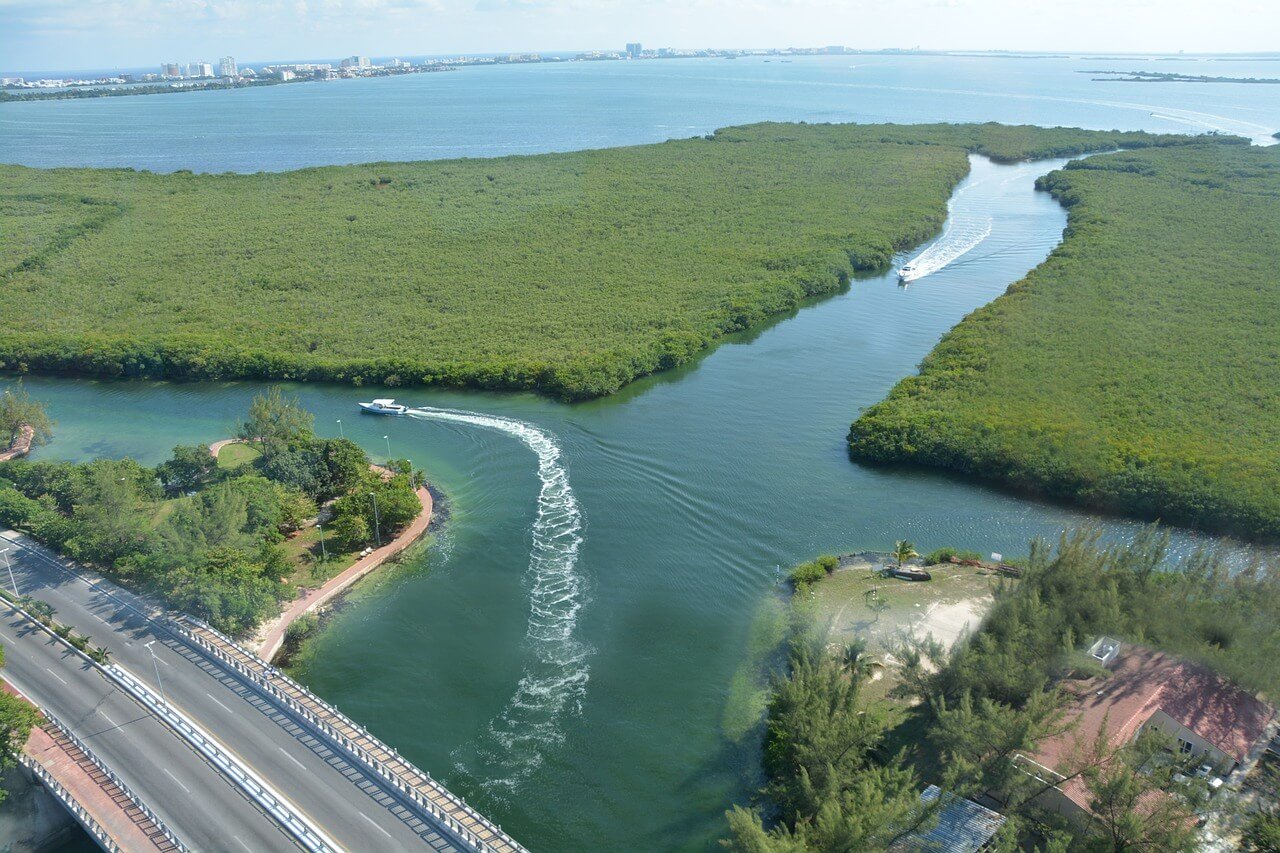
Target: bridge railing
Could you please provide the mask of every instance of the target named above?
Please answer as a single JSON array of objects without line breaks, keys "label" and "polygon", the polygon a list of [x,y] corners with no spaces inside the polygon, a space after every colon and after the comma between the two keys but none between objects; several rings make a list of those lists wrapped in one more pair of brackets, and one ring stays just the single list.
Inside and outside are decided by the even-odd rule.
[{"label": "bridge railing", "polygon": [[[256,687],[276,699],[378,775],[460,843],[475,850],[502,853],[529,853],[525,848],[457,796],[354,721],[267,662],[201,620],[187,615],[172,613],[130,591],[119,588],[90,573],[82,573],[28,545],[22,545],[44,561],[74,577],[78,577],[99,593],[166,627],[171,632],[247,678]],[[110,677],[109,671],[68,644],[74,651]],[[54,636],[58,636],[20,607],[15,608]],[[5,536],[5,541],[21,544]]]},{"label": "bridge railing", "polygon": [[307,721],[401,793],[466,845],[476,850],[527,853],[524,848],[446,788],[357,723],[276,668],[212,627],[191,616],[179,616],[168,624],[189,641],[241,675]]},{"label": "bridge railing", "polygon": [[[235,757],[224,750],[188,718],[160,699],[147,687],[116,664],[104,665],[90,657],[51,627],[17,604],[9,603],[10,607],[57,641],[130,695],[159,720],[205,758],[230,781],[243,791],[274,821],[293,836],[303,848],[316,853],[330,853],[339,847],[292,805]],[[69,731],[63,725],[60,730]]]},{"label": "bridge railing", "polygon": [[123,850],[88,811],[83,808],[75,797],[41,764],[23,751],[18,757],[21,764],[35,774],[40,781],[64,806],[105,851],[116,853]]},{"label": "bridge railing", "polygon": [[103,669],[110,678],[166,725],[217,769],[293,837],[300,846],[311,853],[337,853],[341,848],[304,814],[233,754],[224,748],[192,720],[118,665],[112,664]]},{"label": "bridge railing", "polygon": [[[159,849],[186,853],[189,849],[165,824],[163,820],[141,799],[133,793],[129,786],[94,753],[84,741],[75,734],[49,711],[41,708],[43,715],[51,726],[72,745],[105,776],[154,827],[156,833],[147,832]],[[157,832],[164,843],[160,843],[155,837]]]}]

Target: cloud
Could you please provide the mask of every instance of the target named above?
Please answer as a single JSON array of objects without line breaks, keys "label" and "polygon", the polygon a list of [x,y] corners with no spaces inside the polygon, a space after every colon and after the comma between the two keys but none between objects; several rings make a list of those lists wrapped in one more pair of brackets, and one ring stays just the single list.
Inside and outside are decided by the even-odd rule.
[{"label": "cloud", "polygon": [[940,48],[995,47],[1010,49],[1271,50],[1266,33],[1280,31],[1280,4],[1275,0],[851,0],[0,0],[0,61],[11,70],[40,68],[57,69],[148,65],[166,58],[234,55],[264,59],[338,56],[357,51],[375,55],[605,47],[633,39],[674,45],[757,46],[845,42],[862,48],[908,43]]}]

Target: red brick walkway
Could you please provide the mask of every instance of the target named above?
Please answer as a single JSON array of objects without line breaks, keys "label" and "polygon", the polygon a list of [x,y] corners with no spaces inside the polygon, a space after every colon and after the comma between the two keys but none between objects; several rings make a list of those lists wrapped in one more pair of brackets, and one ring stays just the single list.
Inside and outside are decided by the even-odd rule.
[{"label": "red brick walkway", "polygon": [[125,851],[159,850],[170,851],[176,848],[118,786],[77,747],[56,729],[51,729],[53,733],[37,727],[32,729],[24,751],[45,769],[107,833]]},{"label": "red brick walkway", "polygon": [[257,653],[262,659],[270,661],[282,644],[285,632],[289,625],[305,613],[309,612],[330,600],[381,565],[390,558],[398,554],[426,533],[430,525],[433,509],[433,500],[427,488],[423,487],[416,490],[423,510],[393,541],[375,550],[318,588],[303,592],[279,618],[267,624],[265,633],[259,635]]}]

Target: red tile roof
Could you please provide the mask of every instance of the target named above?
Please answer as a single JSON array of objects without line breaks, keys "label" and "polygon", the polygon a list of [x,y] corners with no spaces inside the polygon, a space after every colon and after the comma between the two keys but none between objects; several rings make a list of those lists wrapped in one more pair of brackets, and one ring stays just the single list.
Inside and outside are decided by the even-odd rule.
[{"label": "red tile roof", "polygon": [[[1075,752],[1093,745],[1105,722],[1109,744],[1113,749],[1133,740],[1155,711],[1161,711],[1237,761],[1244,761],[1254,744],[1261,738],[1275,712],[1270,706],[1202,666],[1145,647],[1125,645],[1113,663],[1111,678],[1085,681],[1074,690],[1079,698],[1067,714],[1079,720],[1076,729],[1043,742],[1033,760],[1054,770],[1061,770]],[[1063,792],[1080,807],[1088,808],[1088,794],[1079,778],[1063,784]]]}]

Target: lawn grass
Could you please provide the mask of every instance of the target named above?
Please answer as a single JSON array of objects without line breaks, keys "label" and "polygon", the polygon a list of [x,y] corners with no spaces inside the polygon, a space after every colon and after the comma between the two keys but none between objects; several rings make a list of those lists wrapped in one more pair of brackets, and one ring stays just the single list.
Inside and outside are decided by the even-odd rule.
[{"label": "lawn grass", "polygon": [[1048,175],[1041,184],[1070,208],[1066,239],[1047,261],[995,302],[973,313],[946,336],[920,368],[856,421],[850,433],[851,452],[861,460],[935,465],[1093,507],[1259,539],[1280,538],[1280,149],[1209,145],[1100,155]]},{"label": "lawn grass", "polygon": [[232,443],[223,446],[218,452],[217,461],[219,468],[230,470],[246,464],[250,464],[261,456],[261,451],[251,444],[243,443]]},{"label": "lawn grass", "polygon": [[0,369],[66,371],[111,376],[305,379],[540,390],[571,399],[609,394],[640,375],[683,363],[723,335],[750,327],[813,296],[837,291],[857,269],[884,268],[895,251],[922,242],[941,227],[951,189],[967,172],[966,152],[978,151],[1003,160],[1188,141],[1186,137],[990,125],[760,125],[721,130],[712,136],[634,147],[496,159],[374,164],[251,175],[156,174],[126,170],[0,168],[0,235],[0,260],[6,310],[0,313]]},{"label": "lawn grass", "polygon": [[[360,557],[360,550],[344,551],[336,547],[331,536],[325,535],[325,550],[321,551],[319,530],[311,525],[281,543],[287,560],[294,569],[288,579],[290,586],[318,587],[354,564]],[[322,553],[327,555],[327,559],[322,559]]]}]

